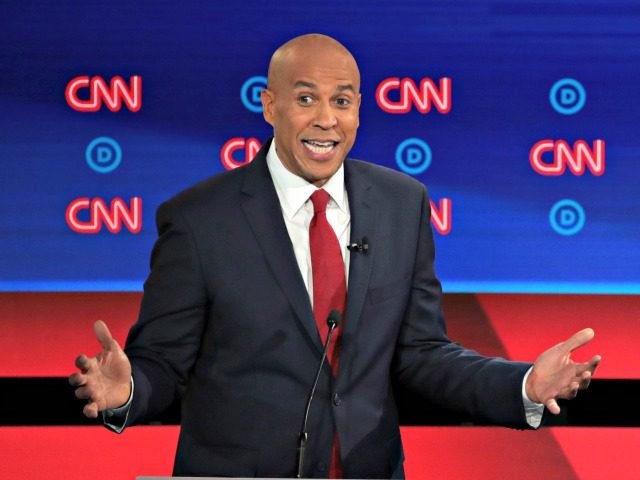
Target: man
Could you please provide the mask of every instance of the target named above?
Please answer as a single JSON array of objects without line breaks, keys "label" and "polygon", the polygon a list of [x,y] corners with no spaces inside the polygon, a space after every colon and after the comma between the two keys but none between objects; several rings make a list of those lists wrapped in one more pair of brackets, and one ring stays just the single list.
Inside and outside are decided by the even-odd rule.
[{"label": "man", "polygon": [[345,159],[354,142],[359,123],[360,79],[357,64],[346,48],[332,38],[315,34],[294,38],[275,51],[269,67],[268,87],[262,94],[265,120],[274,127],[274,140],[267,142],[250,165],[202,182],[160,206],[157,216],[159,238],[153,250],[151,274],[146,282],[139,320],[130,332],[124,354],[101,321],[94,328],[103,350],[92,359],[82,355],[75,363],[81,371],[69,377],[78,397],[88,401],[83,413],[95,418],[100,411],[116,430],[154,417],[179,398],[182,406],[182,425],[174,469],[175,475],[262,476],[286,477],[296,475],[296,451],[307,396],[327,337],[326,312],[339,310],[341,317],[327,365],[322,370],[310,414],[303,476],[359,478],[401,478],[403,459],[396,406],[391,389],[392,379],[421,393],[435,403],[459,410],[484,421],[519,428],[538,427],[543,406],[558,414],[557,398],[572,398],[580,388],[586,388],[601,357],[579,365],[570,360],[570,352],[594,337],[588,328],[542,354],[533,365],[486,358],[448,341],[440,306],[441,290],[433,270],[434,247],[429,220],[429,203],[424,186],[402,174],[367,163]]}]

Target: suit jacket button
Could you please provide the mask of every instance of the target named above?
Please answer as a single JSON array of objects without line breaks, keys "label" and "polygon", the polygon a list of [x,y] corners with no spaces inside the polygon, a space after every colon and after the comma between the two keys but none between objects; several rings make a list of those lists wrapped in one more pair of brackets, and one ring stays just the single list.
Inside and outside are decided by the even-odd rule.
[{"label": "suit jacket button", "polygon": [[333,402],[335,406],[339,406],[340,405],[342,401],[338,393],[335,393],[333,397]]},{"label": "suit jacket button", "polygon": [[317,471],[322,472],[323,472],[326,470],[326,466],[324,462],[320,461],[319,460],[316,467]]}]

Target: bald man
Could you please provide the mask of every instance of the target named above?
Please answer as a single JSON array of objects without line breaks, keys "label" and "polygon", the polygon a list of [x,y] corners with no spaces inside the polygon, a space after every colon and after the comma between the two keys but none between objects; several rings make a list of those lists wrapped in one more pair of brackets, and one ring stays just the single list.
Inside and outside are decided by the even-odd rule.
[{"label": "bald man", "polygon": [[[273,126],[274,138],[267,141],[251,164],[203,181],[160,206],[157,213],[158,239],[153,251],[151,272],[145,284],[140,314],[122,351],[101,321],[94,328],[103,350],[91,358],[81,355],[75,362],[80,371],[69,377],[78,397],[87,400],[84,415],[96,418],[100,412],[115,431],[156,417],[175,401],[181,401],[181,430],[173,474],[182,476],[293,477],[404,478],[398,414],[391,387],[392,380],[418,392],[433,403],[456,409],[484,422],[519,428],[538,427],[544,406],[558,414],[557,398],[570,398],[587,385],[601,357],[579,365],[571,360],[571,352],[594,337],[588,328],[546,351],[531,365],[482,356],[450,342],[446,335],[441,308],[441,289],[433,268],[434,250],[427,193],[423,185],[400,173],[348,158],[359,125],[360,79],[357,63],[346,48],[330,37],[311,33],[289,41],[274,53],[269,68],[268,88],[262,93],[265,120]],[[325,313],[337,309],[340,318],[327,364],[322,368],[308,418],[308,440],[302,468],[297,453],[305,406],[329,333]]]}]

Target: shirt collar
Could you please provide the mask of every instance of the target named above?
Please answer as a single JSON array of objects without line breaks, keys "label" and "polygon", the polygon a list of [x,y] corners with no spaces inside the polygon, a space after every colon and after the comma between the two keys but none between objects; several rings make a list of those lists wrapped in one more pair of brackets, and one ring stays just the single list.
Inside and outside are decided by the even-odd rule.
[{"label": "shirt collar", "polygon": [[[317,187],[304,179],[294,174],[285,168],[277,153],[275,145],[276,143],[274,137],[267,154],[267,165],[274,183],[284,213],[288,218],[292,218],[302,207],[317,188]],[[344,182],[344,162],[336,172],[322,187],[330,196],[340,210],[347,213],[346,198],[346,194]]]}]

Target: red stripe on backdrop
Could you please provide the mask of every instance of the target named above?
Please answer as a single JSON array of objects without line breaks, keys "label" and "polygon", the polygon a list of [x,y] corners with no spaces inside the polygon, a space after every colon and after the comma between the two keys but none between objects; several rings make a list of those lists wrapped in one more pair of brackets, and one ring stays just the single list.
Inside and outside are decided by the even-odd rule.
[{"label": "red stripe on backdrop", "polygon": [[81,352],[93,356],[100,348],[93,334],[93,323],[100,318],[107,323],[113,335],[122,345],[130,326],[136,321],[141,294],[137,293],[0,293],[0,376],[8,377],[23,376],[66,376],[74,371],[74,360]]},{"label": "red stripe on backdrop", "polygon": [[405,469],[408,480],[434,479],[472,479],[476,480],[515,479],[522,480],[557,479],[570,480],[578,478],[552,434],[550,430],[532,431],[519,431],[496,427],[403,427],[402,436],[405,447]]},{"label": "red stripe on backdrop", "polygon": [[[597,378],[640,378],[640,359],[634,341],[640,337],[640,296],[584,295],[533,295],[499,294],[457,295],[446,295],[444,303],[449,331],[453,339],[489,355],[502,355],[513,359],[533,361],[539,353],[583,327],[592,326],[598,334],[592,345],[577,353],[576,358],[583,360],[595,353],[603,354],[604,360],[597,373]],[[66,376],[74,369],[73,362],[79,353],[93,354],[100,349],[93,335],[92,323],[99,318],[105,320],[117,340],[123,343],[129,328],[137,317],[141,293],[35,293],[0,293],[0,376]]]},{"label": "red stripe on backdrop", "polygon": [[632,480],[638,479],[637,455],[640,450],[640,428],[552,428],[535,431],[518,431],[494,427],[404,427],[401,432],[405,444],[407,480],[433,480],[470,479],[479,480],[516,479],[520,480],[563,479],[599,480],[603,479]]},{"label": "red stripe on backdrop", "polygon": [[[586,480],[608,478],[623,480],[637,478],[636,457],[640,447],[640,428],[555,428],[538,431],[519,431],[490,427],[404,427],[401,432],[405,446],[407,480],[472,478],[476,480],[493,480],[501,478],[534,479],[581,479]],[[171,473],[179,427],[133,427],[119,436],[101,427],[1,427],[0,432],[0,478],[66,480],[99,480],[132,479],[138,476],[163,476]]]},{"label": "red stripe on backdrop", "polygon": [[492,326],[475,294],[445,294],[443,298],[443,308],[446,318],[447,333],[452,340],[488,356],[506,357],[507,354],[501,341]]},{"label": "red stripe on backdrop", "polygon": [[134,479],[137,475],[164,476],[171,475],[178,435],[178,427],[135,427],[127,430],[121,435],[114,434],[103,427],[0,427],[0,478],[28,480],[46,479],[51,480],[99,480]]},{"label": "red stripe on backdrop", "polygon": [[626,379],[640,379],[640,358],[637,347],[637,342],[640,337],[640,295],[521,295],[479,294],[477,297],[495,332],[503,344],[509,358],[533,362],[539,353],[568,337],[582,328],[591,327],[596,331],[596,338],[588,345],[578,350],[573,357],[578,361],[585,361],[595,354],[602,354],[603,360],[596,374],[596,378]]},{"label": "red stripe on backdrop", "polygon": [[637,480],[640,476],[640,467],[638,467],[638,452],[640,452],[640,428],[557,428],[552,430],[554,436],[561,446],[564,454],[581,480],[595,480],[610,479],[623,480],[630,479]]}]

